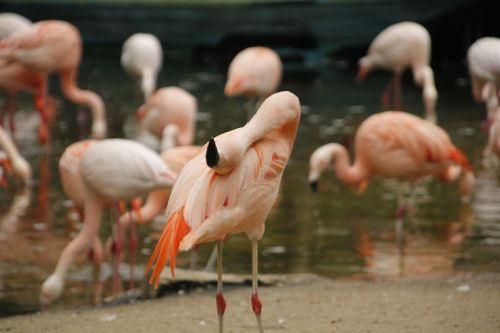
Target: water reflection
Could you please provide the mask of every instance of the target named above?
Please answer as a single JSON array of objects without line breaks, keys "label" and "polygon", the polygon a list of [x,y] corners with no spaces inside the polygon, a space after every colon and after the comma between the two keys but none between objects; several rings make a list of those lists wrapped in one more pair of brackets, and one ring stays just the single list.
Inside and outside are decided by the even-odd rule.
[{"label": "water reflection", "polygon": [[[458,271],[500,271],[499,238],[499,216],[497,166],[488,171],[480,166],[485,139],[479,130],[483,108],[473,103],[468,87],[455,87],[457,73],[436,69],[436,75],[440,97],[437,110],[441,124],[450,134],[457,146],[464,150],[478,172],[478,185],[472,206],[460,205],[457,185],[433,182],[417,187],[414,222],[406,226],[406,254],[404,258],[399,257],[394,237],[394,214],[396,203],[392,181],[374,180],[363,195],[359,195],[330,176],[324,177],[320,195],[312,195],[307,184],[308,159],[313,149],[327,142],[339,142],[352,149],[353,134],[360,122],[370,114],[379,110],[379,96],[386,82],[386,75],[376,74],[361,87],[354,80],[355,69],[341,71],[326,67],[318,73],[304,77],[285,74],[281,88],[297,93],[304,105],[301,123],[294,151],[284,176],[279,204],[269,216],[261,246],[260,272],[265,273],[314,272],[329,277],[365,278],[374,279],[404,276],[453,274]],[[32,199],[17,199],[21,192],[0,191],[0,211],[2,216],[0,234],[0,316],[37,310],[40,285],[52,271],[63,248],[77,232],[79,223],[68,223],[67,214],[68,203],[60,185],[57,164],[64,147],[88,135],[91,120],[87,112],[76,112],[79,108],[61,98],[57,120],[53,125],[51,147],[40,147],[36,133],[38,115],[33,111],[30,98],[21,100],[16,141],[33,168],[36,184],[24,194]],[[182,59],[172,59],[166,56],[164,74],[159,76],[159,86],[180,85],[198,98],[199,110],[195,144],[204,144],[210,137],[245,124],[244,98],[226,99],[223,94],[226,68],[222,66],[196,67]],[[108,109],[110,137],[138,138],[141,134],[135,119],[135,111],[142,101],[139,94],[134,95],[135,87],[119,66],[119,48],[94,50],[87,48],[78,84],[102,93]],[[102,265],[100,272],[94,274],[85,254],[81,254],[70,273],[62,300],[53,307],[60,308],[99,303],[111,294],[111,269],[109,264]],[[228,238],[224,252],[224,272],[249,273],[250,263],[242,257],[250,257],[250,244],[244,235]],[[139,230],[137,279],[143,278],[141,273],[165,221],[161,218]],[[421,115],[420,93],[417,88],[404,90],[406,110]],[[199,247],[199,267],[203,266],[212,251],[213,245]],[[102,222],[101,239],[109,237],[113,218],[107,215]],[[178,260],[179,267],[189,267],[190,254],[182,254]],[[128,282],[129,267],[124,264],[119,274]],[[409,73],[404,80],[412,80]]]}]

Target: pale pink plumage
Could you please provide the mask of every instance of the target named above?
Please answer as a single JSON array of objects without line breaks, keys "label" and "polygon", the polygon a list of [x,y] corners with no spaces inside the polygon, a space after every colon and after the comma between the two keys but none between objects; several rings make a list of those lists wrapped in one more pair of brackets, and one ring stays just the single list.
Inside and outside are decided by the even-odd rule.
[{"label": "pale pink plumage", "polygon": [[243,95],[249,97],[257,97],[264,98],[270,95],[276,91],[280,83],[282,75],[282,64],[280,58],[276,52],[266,47],[251,47],[243,50],[235,56],[230,65],[228,71],[228,77],[224,91],[227,96]]},{"label": "pale pink plumage", "polygon": [[262,324],[260,318],[261,305],[257,293],[257,241],[263,236],[265,220],[276,198],[283,172],[292,150],[300,118],[300,106],[298,98],[289,92],[280,92],[267,98],[252,119],[243,127],[219,135],[203,148],[202,152],[189,161],[182,170],[173,188],[166,212],[167,224],[146,268],[148,271],[155,262],[150,281],[158,284],[159,276],[166,263],[170,262],[171,271],[173,275],[178,249],[187,250],[198,244],[217,240],[218,256],[218,266],[217,308],[219,316],[219,327],[222,332],[222,317],[226,306],[222,292],[222,241],[227,235],[244,232],[252,242],[252,307],[256,315],[260,331],[262,331]]},{"label": "pale pink plumage", "polygon": [[152,191],[163,189],[167,192],[175,178],[175,174],[170,170],[156,153],[138,143],[132,141],[119,139],[110,139],[101,141],[87,141],[76,143],[68,147],[61,157],[60,169],[64,190],[84,209],[84,220],[82,230],[63,251],[54,272],[42,285],[41,300],[47,303],[59,297],[62,291],[66,274],[76,255],[90,244],[97,236],[100,226],[103,209],[107,206],[118,201],[132,199]]},{"label": "pale pink plumage", "polygon": [[[0,149],[4,151],[12,166],[13,171],[19,176],[25,185],[30,184],[32,172],[29,164],[20,153],[9,135],[5,131],[1,125],[0,127]],[[0,179],[3,177],[0,175]]]},{"label": "pale pink plumage", "polygon": [[390,94],[390,89],[394,89],[395,101],[393,107],[400,108],[400,75],[408,66],[412,69],[414,81],[417,85],[422,86],[426,118],[435,121],[435,105],[437,98],[437,92],[434,83],[434,76],[430,64],[431,41],[428,31],[422,26],[413,22],[401,22],[388,27],[378,34],[369,47],[368,54],[359,60],[359,65],[358,80],[363,79],[366,74],[375,69],[380,68],[395,73],[395,77],[389,84],[383,96],[383,102],[385,106],[389,106]]},{"label": "pale pink plumage", "polygon": [[132,77],[138,81],[143,94],[144,100],[147,101],[156,88],[156,83],[157,77],[162,65],[162,59],[163,55],[161,43],[156,36],[146,33],[136,33],[129,37],[123,44],[121,58],[121,63],[126,72]]},{"label": "pale pink plumage", "polygon": [[193,144],[196,124],[197,102],[195,97],[185,90],[178,87],[166,87],[158,90],[138,109],[138,115],[141,119],[142,126],[161,140],[161,150],[164,151],[173,147],[181,145],[189,145]]},{"label": "pale pink plumage", "polygon": [[426,176],[435,176],[448,181],[452,180],[458,175],[449,168],[453,165],[460,165],[461,187],[464,196],[471,193],[474,182],[474,177],[469,163],[465,157],[451,142],[449,137],[445,131],[439,127],[418,117],[407,113],[395,111],[388,111],[372,115],[364,121],[356,132],[355,141],[355,159],[352,165],[347,151],[342,145],[334,143],[328,144],[319,148],[311,155],[309,179],[311,183],[317,182],[322,172],[333,162],[337,177],[344,182],[351,185],[362,186],[372,177],[377,175],[388,178],[395,178],[402,181],[415,182]]},{"label": "pale pink plumage", "polygon": [[[106,134],[105,108],[102,100],[96,93],[86,90],[82,90],[76,85],[77,71],[81,61],[82,45],[80,34],[77,28],[67,22],[52,20],[36,22],[30,28],[19,31],[0,41],[0,57],[3,61],[19,63],[34,71],[47,75],[57,72],[60,76],[61,88],[64,94],[70,101],[90,107],[93,116],[92,135],[97,138],[103,138]],[[44,97],[46,91],[46,82],[45,81],[41,90]],[[41,104],[45,106],[45,100]]]}]

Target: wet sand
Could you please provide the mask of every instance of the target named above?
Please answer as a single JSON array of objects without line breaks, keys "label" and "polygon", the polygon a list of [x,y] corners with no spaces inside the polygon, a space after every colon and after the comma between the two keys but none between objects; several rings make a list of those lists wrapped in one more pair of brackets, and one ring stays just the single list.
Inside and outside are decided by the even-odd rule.
[{"label": "wet sand", "polygon": [[[397,281],[355,281],[329,280],[313,276],[283,285],[261,288],[260,293],[263,304],[263,324],[266,332],[483,332],[500,332],[500,274],[470,275],[441,278],[402,279]],[[185,295],[172,295],[157,299],[125,305],[52,312],[46,311],[41,313],[0,319],[0,332],[152,332],[217,332],[217,318],[215,308],[215,291],[205,289]],[[258,332],[250,304],[250,287],[233,287],[225,291],[228,305],[225,316],[225,332]]]}]

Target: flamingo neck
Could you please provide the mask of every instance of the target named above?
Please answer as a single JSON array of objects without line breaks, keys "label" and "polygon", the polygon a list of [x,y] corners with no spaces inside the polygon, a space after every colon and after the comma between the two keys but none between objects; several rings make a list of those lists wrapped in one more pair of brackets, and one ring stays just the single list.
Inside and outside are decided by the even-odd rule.
[{"label": "flamingo neck", "polygon": [[363,168],[361,163],[357,159],[353,165],[351,165],[351,161],[348,153],[344,146],[335,143],[328,146],[330,158],[334,166],[336,175],[341,181],[350,185],[357,185],[362,181],[368,178],[368,174],[365,168]]},{"label": "flamingo neck", "polygon": [[141,89],[143,93],[145,102],[147,102],[150,96],[152,95],[156,88],[156,75],[152,69],[151,68],[147,68],[143,70],[141,81],[140,80]]},{"label": "flamingo neck", "polygon": [[17,161],[22,159],[23,161],[24,159],[20,154],[18,150],[14,144],[12,140],[2,127],[0,127],[0,145],[1,147],[5,152],[7,156],[12,162],[13,164]]},{"label": "flamingo neck", "polygon": [[168,124],[170,125],[165,126],[162,133],[162,139],[160,145],[160,151],[163,152],[168,150],[178,145],[179,129],[178,125],[172,124]]},{"label": "flamingo neck", "polygon": [[422,96],[425,108],[426,119],[435,121],[436,116],[435,111],[435,107],[438,95],[435,85],[433,71],[430,66],[426,65],[418,69],[414,69],[414,80],[417,84],[421,85],[423,89]]},{"label": "flamingo neck", "polygon": [[141,208],[139,213],[140,217],[140,223],[144,223],[151,220],[160,213],[162,209],[166,207],[167,205],[171,190],[170,188],[161,188],[150,192],[147,198],[145,205]]},{"label": "flamingo neck", "polygon": [[98,138],[103,138],[105,135],[105,128],[106,124],[104,103],[101,97],[93,91],[85,90],[80,89],[76,84],[76,70],[68,70],[60,73],[60,77],[61,87],[64,94],[69,100],[77,104],[82,104],[87,106],[91,109],[93,120],[93,135]]}]

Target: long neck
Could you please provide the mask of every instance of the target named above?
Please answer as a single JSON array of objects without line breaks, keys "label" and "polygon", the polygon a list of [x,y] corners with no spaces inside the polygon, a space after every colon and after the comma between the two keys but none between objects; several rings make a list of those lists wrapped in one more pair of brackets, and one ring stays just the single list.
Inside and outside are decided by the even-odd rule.
[{"label": "long neck", "polygon": [[328,149],[331,160],[334,165],[335,171],[338,178],[343,182],[351,185],[355,185],[364,180],[368,178],[368,174],[365,169],[359,161],[355,161],[355,163],[351,166],[351,161],[348,153],[344,146],[334,143],[327,146],[327,150]]},{"label": "long neck", "polygon": [[156,76],[154,72],[149,68],[147,68],[143,70],[142,76],[140,84],[141,84],[141,89],[143,93],[144,97],[144,101],[147,102],[149,98],[156,88]]},{"label": "long neck", "polygon": [[438,95],[435,85],[433,72],[430,66],[425,65],[418,70],[414,70],[414,79],[416,83],[421,85],[423,90],[423,96],[422,96],[425,108],[426,119],[431,120],[435,120],[436,117],[435,112],[435,107]]},{"label": "long neck", "polygon": [[169,124],[163,129],[161,142],[160,145],[160,151],[163,152],[177,146],[178,144],[179,129],[177,125],[173,124]]},{"label": "long neck", "polygon": [[151,221],[154,217],[160,213],[162,209],[166,207],[170,195],[171,189],[169,188],[162,188],[151,192],[148,196],[145,204],[140,210],[139,214],[140,214],[141,223],[148,222],[146,221]]},{"label": "long neck", "polygon": [[0,145],[1,147],[5,152],[8,158],[14,163],[15,163],[15,161],[22,159],[23,161],[24,159],[20,154],[18,150],[10,137],[1,126],[0,129]]},{"label": "long neck", "polygon": [[106,124],[104,103],[101,97],[92,91],[80,89],[76,84],[76,70],[68,70],[60,73],[60,77],[61,87],[64,94],[69,100],[77,104],[82,104],[86,105],[91,109],[93,120],[93,135],[99,138],[105,137],[105,133],[94,133],[97,131],[102,132],[102,128],[96,129],[96,127],[105,125]]}]

